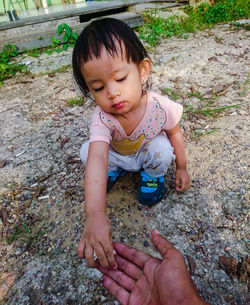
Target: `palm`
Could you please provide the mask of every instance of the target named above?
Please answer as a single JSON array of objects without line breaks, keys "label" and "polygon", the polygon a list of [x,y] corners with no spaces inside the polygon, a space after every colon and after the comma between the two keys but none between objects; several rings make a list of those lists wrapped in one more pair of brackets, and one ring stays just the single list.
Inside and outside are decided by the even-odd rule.
[{"label": "palm", "polygon": [[144,267],[143,272],[139,278],[138,278],[136,283],[133,289],[132,289],[128,304],[137,305],[148,304],[152,305],[157,304],[157,299],[158,299],[157,295],[158,293],[159,292],[155,291],[154,292],[155,282],[159,282],[159,274],[161,273],[160,268],[161,262],[159,259],[153,258],[149,258],[145,264]]},{"label": "palm", "polygon": [[[143,272],[139,278],[138,278],[134,288],[132,289],[128,304],[131,305],[157,305],[162,304],[166,305],[171,304],[179,304],[184,297],[181,292],[187,289],[192,289],[189,279],[190,279],[189,272],[187,271],[183,257],[175,250],[169,250],[163,260],[150,257],[144,264]],[[177,294],[176,290],[176,286],[180,287]]]},{"label": "palm", "polygon": [[97,264],[97,268],[104,274],[103,279],[103,286],[118,300],[120,305],[166,305],[189,304],[195,305],[206,304],[199,296],[197,290],[193,284],[182,254],[171,244],[154,230],[152,233],[152,240],[155,246],[160,252],[162,259],[155,258],[149,255],[135,249],[119,243],[115,243],[114,247],[117,253],[116,260],[118,267],[117,271],[104,268]]}]

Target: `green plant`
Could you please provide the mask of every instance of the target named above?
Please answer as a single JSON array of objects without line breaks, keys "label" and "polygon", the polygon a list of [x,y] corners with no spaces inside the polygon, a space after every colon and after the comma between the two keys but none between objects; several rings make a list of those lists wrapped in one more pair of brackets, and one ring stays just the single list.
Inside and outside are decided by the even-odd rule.
[{"label": "green plant", "polygon": [[67,71],[68,71],[68,70],[71,66],[71,64],[64,66],[59,68],[52,71],[48,71],[40,73],[40,75],[48,75],[52,77],[57,73],[63,73]]},{"label": "green plant", "polygon": [[219,128],[214,128],[210,129],[196,129],[192,130],[192,134],[193,138],[199,138],[206,135],[213,133],[219,130]]},{"label": "green plant", "polygon": [[10,61],[13,57],[17,56],[18,52],[17,47],[15,45],[7,44],[6,44],[4,48],[0,54],[0,63],[6,63]]},{"label": "green plant", "polygon": [[206,27],[200,24],[198,19],[189,17],[190,18],[184,18],[176,16],[171,16],[166,19],[160,18],[162,17],[157,17],[157,11],[146,11],[144,15],[144,25],[138,28],[139,36],[142,39],[148,42],[151,46],[155,46],[159,43],[161,38],[168,38],[173,36],[182,37],[186,39],[188,38],[187,33],[193,33]]},{"label": "green plant", "polygon": [[[198,116],[216,116],[227,109],[240,107],[242,104],[227,105],[220,107],[211,107],[211,106],[214,102],[214,101],[211,97],[209,101],[207,98],[203,97],[200,91],[191,92],[187,94],[185,94],[181,93],[176,90],[169,88],[165,88],[167,89],[161,89],[162,95],[166,94],[167,95],[172,99],[176,101],[177,99],[184,98],[185,103],[184,104],[184,112],[183,117]],[[198,98],[201,102],[206,101],[207,101],[205,105],[198,106],[197,108],[194,107],[187,98],[191,98],[194,97]],[[247,79],[244,84],[245,87],[248,83],[248,79]]]},{"label": "green plant", "polygon": [[0,85],[4,84],[3,83],[3,80],[13,77],[17,72],[20,72],[27,71],[27,67],[24,65],[13,64],[5,63],[7,64],[1,63],[0,64]]},{"label": "green plant", "polygon": [[46,233],[45,229],[44,231],[45,223],[39,228],[36,231],[34,228],[33,229],[31,225],[29,226],[23,222],[18,225],[19,226],[14,227],[13,231],[9,236],[7,239],[7,243],[11,243],[15,241],[20,241],[20,242],[25,244],[26,249],[29,249],[32,244],[33,243],[38,240],[39,240],[41,236],[45,234]]},{"label": "green plant", "polygon": [[72,107],[76,106],[75,105],[79,106],[83,106],[85,102],[84,98],[82,97],[78,98],[74,98],[76,99],[70,98],[68,102],[69,102],[69,106]]},{"label": "green plant", "polygon": [[64,23],[60,25],[59,25],[57,30],[58,34],[59,35],[64,34],[63,37],[64,42],[63,45],[63,49],[66,50],[67,50],[69,46],[72,47],[73,47],[78,37],[78,34],[74,32],[73,31],[71,27],[65,23]]},{"label": "green plant", "polygon": [[164,95],[168,95],[170,99],[174,100],[175,101],[179,99],[185,97],[183,96],[185,95],[180,92],[174,89],[168,88],[163,88],[165,89],[161,89],[162,94]]},{"label": "green plant", "polygon": [[52,48],[55,48],[59,46],[61,42],[60,39],[57,39],[53,37],[55,36],[51,36],[52,46]]},{"label": "green plant", "polygon": [[183,10],[191,16],[200,17],[201,22],[209,24],[215,24],[223,22],[226,22],[243,18],[249,18],[249,1],[241,0],[220,0],[211,5],[206,3],[202,3],[201,5],[194,7],[188,6]]},{"label": "green plant", "polygon": [[25,53],[30,56],[33,57],[37,58],[42,54],[42,50],[37,48],[34,48],[30,50],[25,50]]},{"label": "green plant", "polygon": [[[74,30],[70,27],[70,26],[65,23],[63,23],[58,26],[57,32],[59,36],[63,34],[62,41],[61,39],[57,39],[53,36],[51,36],[52,44],[52,48],[47,49],[46,52],[46,53],[50,54],[55,51],[56,52],[58,53],[68,49],[68,47],[73,47],[78,37],[78,34],[72,31]],[[60,48],[60,46],[62,43],[62,48]]]},{"label": "green plant", "polygon": [[250,73],[249,73],[246,80],[243,85],[241,89],[242,89],[242,93],[241,91],[240,96],[244,96],[247,92],[249,88],[249,83]]},{"label": "green plant", "polygon": [[183,11],[189,16],[187,17],[170,16],[166,20],[157,16],[157,11],[146,11],[143,16],[144,21],[144,25],[138,28],[139,37],[144,40],[150,45],[154,47],[159,43],[162,38],[167,38],[173,36],[187,38],[187,33],[193,33],[198,30],[202,30],[206,28],[222,22],[227,22],[243,18],[250,18],[249,7],[249,1],[241,0],[223,0],[221,1],[217,1],[212,5],[204,3],[198,6],[186,6]]},{"label": "green plant", "polygon": [[223,39],[223,38],[216,35],[215,38],[214,38],[217,43],[222,43]]},{"label": "green plant", "polygon": [[250,25],[247,21],[243,22],[235,21],[236,22],[232,22],[231,25],[232,25],[234,29],[239,29],[244,28],[242,29],[250,30]]},{"label": "green plant", "polygon": [[0,85],[2,85],[3,81],[4,80],[9,78],[13,76],[18,72],[28,71],[26,66],[21,64],[11,63],[11,61],[18,53],[17,48],[15,45],[7,44],[4,48],[0,54]]},{"label": "green plant", "polygon": [[244,4],[242,0],[223,0],[225,1],[220,1],[211,6],[208,7],[204,14],[204,18],[205,22],[210,23],[214,23],[227,22],[233,20],[238,19],[249,16],[249,9],[247,6],[247,2],[246,0]]},{"label": "green plant", "polygon": [[192,106],[188,100],[186,100],[186,102],[184,105],[184,117],[186,117],[192,115],[211,116],[216,116],[227,109],[234,108],[239,108],[242,104],[227,105],[220,107],[215,107],[211,108],[210,105],[214,102],[212,101],[208,101],[206,105],[195,108]]},{"label": "green plant", "polygon": [[191,92],[187,94],[188,99],[189,98],[194,97],[198,98],[202,101],[206,99],[204,98],[203,98],[200,91],[194,91],[196,92]]}]

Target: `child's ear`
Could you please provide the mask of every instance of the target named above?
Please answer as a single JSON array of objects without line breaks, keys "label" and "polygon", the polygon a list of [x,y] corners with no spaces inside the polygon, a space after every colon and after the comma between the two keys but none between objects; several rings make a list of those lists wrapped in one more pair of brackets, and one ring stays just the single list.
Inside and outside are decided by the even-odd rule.
[{"label": "child's ear", "polygon": [[151,69],[151,64],[152,66],[150,59],[148,58],[144,58],[141,62],[139,66],[140,75],[142,83],[142,84],[146,83],[149,77]]}]

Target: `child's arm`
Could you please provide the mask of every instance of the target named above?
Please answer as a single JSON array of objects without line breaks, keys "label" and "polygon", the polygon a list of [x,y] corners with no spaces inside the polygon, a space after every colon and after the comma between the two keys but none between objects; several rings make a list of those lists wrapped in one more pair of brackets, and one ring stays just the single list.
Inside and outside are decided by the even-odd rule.
[{"label": "child's arm", "polygon": [[108,144],[104,142],[91,142],[89,147],[84,187],[85,185],[85,206],[87,219],[78,248],[78,253],[81,258],[85,258],[90,267],[95,267],[93,256],[95,250],[95,252],[101,265],[104,267],[110,266],[114,268],[117,266],[114,257],[112,241],[112,232],[110,223],[106,213],[106,191],[107,175],[108,153]]},{"label": "child's arm", "polygon": [[186,166],[187,168],[187,161],[186,157],[184,140],[182,132],[180,127],[178,123],[176,126],[169,130],[166,130],[167,135],[174,149],[174,151],[176,158],[176,176],[175,178],[176,190],[184,192],[190,185],[189,175]]}]

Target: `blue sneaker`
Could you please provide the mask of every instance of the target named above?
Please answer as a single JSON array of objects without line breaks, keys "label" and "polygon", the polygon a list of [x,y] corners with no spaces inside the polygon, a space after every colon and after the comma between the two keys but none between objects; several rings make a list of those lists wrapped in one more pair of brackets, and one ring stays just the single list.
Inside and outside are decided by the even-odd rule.
[{"label": "blue sneaker", "polygon": [[109,191],[113,185],[117,182],[120,177],[124,176],[126,172],[125,170],[120,168],[118,171],[112,171],[108,172],[107,179],[107,192],[109,192]]},{"label": "blue sneaker", "polygon": [[141,180],[138,186],[137,190],[137,194],[138,200],[141,204],[146,205],[152,205],[158,202],[163,198],[165,191],[164,183],[164,179],[165,175],[164,175],[160,177],[153,177],[149,176],[143,171],[140,172],[141,178]]}]

